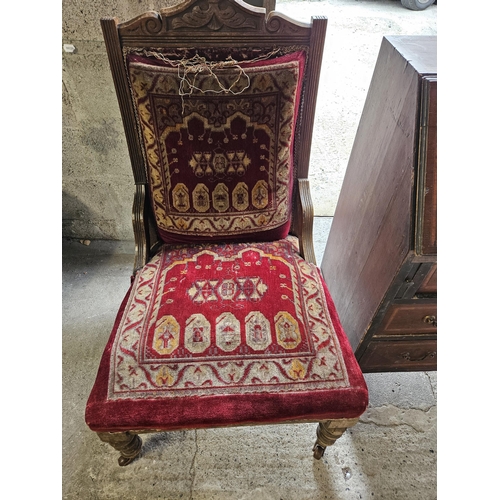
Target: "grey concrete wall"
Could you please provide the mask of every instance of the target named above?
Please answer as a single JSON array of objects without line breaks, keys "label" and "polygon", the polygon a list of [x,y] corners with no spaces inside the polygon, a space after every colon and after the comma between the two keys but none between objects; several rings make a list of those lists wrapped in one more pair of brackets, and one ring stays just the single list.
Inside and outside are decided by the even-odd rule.
[{"label": "grey concrete wall", "polygon": [[131,211],[133,194],[133,178],[119,111],[100,26],[100,17],[113,16],[125,21],[148,10],[157,10],[163,7],[176,4],[178,0],[62,0],[62,44],[73,44],[76,50],[72,53],[62,51],[63,98],[62,129],[62,225],[63,237],[91,239],[132,239]]},{"label": "grey concrete wall", "polygon": [[[99,23],[101,17],[114,16],[121,20],[127,20],[146,11],[177,4],[177,0],[62,0],[63,44],[74,44],[75,53],[62,52],[63,86],[62,188],[63,192],[62,220],[63,238],[132,240],[131,211],[133,195],[133,178],[120,116]],[[327,15],[329,23],[319,90],[310,166],[310,181],[316,216],[333,216],[362,110],[383,35],[437,35],[437,5],[420,12],[404,9],[398,0],[276,0],[277,9],[290,17],[307,22],[312,15]]]}]

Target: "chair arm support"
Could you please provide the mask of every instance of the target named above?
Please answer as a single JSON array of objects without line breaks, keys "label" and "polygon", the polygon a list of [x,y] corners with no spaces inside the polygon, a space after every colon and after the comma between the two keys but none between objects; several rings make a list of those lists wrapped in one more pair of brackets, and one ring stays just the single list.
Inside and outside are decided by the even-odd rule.
[{"label": "chair arm support", "polygon": [[304,179],[298,178],[298,194],[296,203],[294,205],[294,212],[295,230],[299,239],[300,252],[304,259],[311,263],[316,264],[313,240],[313,228],[314,212],[308,179]]},{"label": "chair arm support", "polygon": [[149,261],[149,232],[147,226],[146,199],[146,193],[147,189],[145,184],[136,184],[136,189],[133,202],[132,217],[135,245],[135,255],[133,275]]}]

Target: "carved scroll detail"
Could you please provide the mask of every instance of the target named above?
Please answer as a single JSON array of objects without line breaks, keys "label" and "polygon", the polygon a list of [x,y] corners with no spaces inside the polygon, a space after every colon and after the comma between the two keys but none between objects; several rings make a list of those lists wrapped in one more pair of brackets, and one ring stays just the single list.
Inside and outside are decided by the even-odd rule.
[{"label": "carved scroll detail", "polygon": [[159,18],[151,18],[144,21],[143,27],[144,31],[148,34],[156,34],[160,32],[162,28],[163,24],[161,18],[157,17]]},{"label": "carved scroll detail", "polygon": [[122,35],[154,35],[161,32],[163,25],[161,17],[155,12],[149,12],[126,23],[120,24],[120,31]]},{"label": "carved scroll detail", "polygon": [[266,28],[269,33],[294,34],[299,32],[299,26],[286,21],[285,19],[277,16],[272,16],[266,24]]},{"label": "carved scroll detail", "polygon": [[235,29],[256,28],[257,24],[254,20],[250,19],[244,14],[235,10],[231,5],[215,0],[208,0],[208,6],[206,3],[204,8],[200,5],[196,5],[191,11],[186,13],[179,17],[172,20],[172,29],[189,28],[195,28],[206,27],[214,31],[217,31],[224,27]]}]

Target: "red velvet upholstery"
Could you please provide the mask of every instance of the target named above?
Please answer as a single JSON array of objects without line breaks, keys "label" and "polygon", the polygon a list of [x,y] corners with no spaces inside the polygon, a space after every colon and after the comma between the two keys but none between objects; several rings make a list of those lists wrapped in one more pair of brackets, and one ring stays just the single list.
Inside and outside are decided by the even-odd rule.
[{"label": "red velvet upholstery", "polygon": [[249,424],[333,420],[319,426],[315,457],[364,412],[369,401],[366,384],[318,268],[301,257],[297,237],[307,259],[312,260],[311,222],[312,208],[306,182],[319,74],[327,20],[316,16],[310,24],[293,22],[280,14],[250,7],[239,1],[187,0],[181,5],[142,15],[123,23],[108,17],[101,22],[123,120],[137,189],[133,211],[136,248],[135,277],[118,313],[85,409],[87,425],[122,453],[119,464],[127,464],[141,448],[137,436],[108,434],[123,431],[171,430]]},{"label": "red velvet upholstery", "polygon": [[368,397],[365,382],[339,321],[334,305],[317,267],[299,257],[296,238],[289,237],[275,242],[262,243],[207,244],[188,247],[163,248],[137,275],[121,307],[111,336],[102,358],[97,378],[87,405],[86,422],[92,430],[103,431],[194,428],[237,424],[282,422],[289,420],[316,420],[359,416],[366,408]]},{"label": "red velvet upholstery", "polygon": [[306,55],[304,51],[297,51],[273,58],[232,63],[224,59],[220,62],[207,62],[200,56],[193,65],[193,59],[172,59],[158,52],[148,52],[128,54],[129,78],[137,115],[140,122],[154,214],[160,237],[168,243],[211,241],[264,241],[285,238],[290,228],[293,167],[293,140]]}]

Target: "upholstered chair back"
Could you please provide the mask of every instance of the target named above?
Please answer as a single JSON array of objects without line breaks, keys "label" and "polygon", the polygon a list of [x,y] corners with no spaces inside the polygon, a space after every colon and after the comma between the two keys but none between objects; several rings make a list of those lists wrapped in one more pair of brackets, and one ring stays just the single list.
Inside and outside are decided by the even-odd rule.
[{"label": "upholstered chair back", "polygon": [[[148,262],[152,243],[188,243],[277,240],[291,234],[298,237],[302,255],[310,245],[309,260],[314,261],[311,243],[304,243],[304,232],[312,233],[312,227],[304,228],[304,217],[311,221],[312,206],[304,207],[304,201],[310,201],[307,180],[316,98],[327,19],[318,16],[307,24],[298,23],[279,13],[250,5],[242,0],[192,0],[178,6],[144,14],[120,25],[113,18],[105,18],[101,22],[125,129],[136,186],[134,224],[136,240],[139,244],[136,269]],[[142,234],[143,226],[151,230]]]},{"label": "upholstered chair back", "polygon": [[229,51],[224,48],[216,50],[166,51],[146,49],[130,51],[127,55],[127,66],[134,106],[140,125],[140,133],[154,215],[161,239],[167,243],[275,240],[286,237],[290,229],[294,172],[293,144],[301,97],[302,83],[307,52],[293,47],[275,49]]}]

